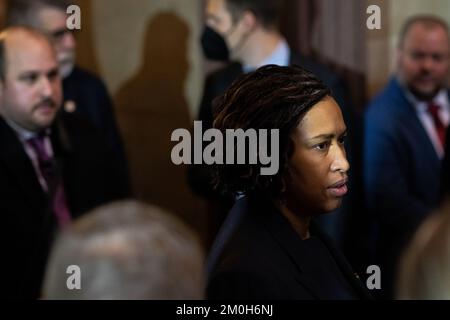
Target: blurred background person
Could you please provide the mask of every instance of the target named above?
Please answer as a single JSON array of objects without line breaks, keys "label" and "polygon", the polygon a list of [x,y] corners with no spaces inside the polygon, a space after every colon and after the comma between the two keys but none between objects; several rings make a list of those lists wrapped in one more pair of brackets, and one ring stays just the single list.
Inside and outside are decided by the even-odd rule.
[{"label": "blurred background person", "polygon": [[118,129],[111,98],[103,81],[93,74],[75,65],[77,43],[74,35],[75,31],[67,28],[68,15],[66,11],[73,2],[64,0],[8,0],[6,7],[6,26],[22,25],[34,28],[45,34],[53,44],[56,51],[63,83],[64,112],[74,112],[87,118],[102,134],[113,151],[118,163],[117,170],[124,176],[123,180],[129,185],[127,162],[120,133]]},{"label": "blurred background person", "polygon": [[[203,252],[196,238],[190,229],[173,216],[158,208],[133,201],[124,201],[110,204],[94,210],[76,222],[62,233],[55,244],[47,270],[43,296],[47,299],[84,299],[101,300],[130,299],[137,300],[162,299],[191,300],[204,298]],[[72,265],[79,266],[81,273],[81,290],[68,290],[66,269]]]},{"label": "blurred background person", "polygon": [[0,208],[3,218],[2,222],[3,228],[1,245],[5,278],[3,282],[2,294],[14,299],[35,299],[39,294],[49,248],[57,231],[69,225],[72,219],[97,206],[129,195],[121,176],[117,174],[114,158],[99,134],[88,122],[72,113],[59,113],[62,102],[62,90],[57,58],[54,49],[45,36],[34,30],[24,27],[13,27],[5,30],[0,36],[0,193],[2,197]]},{"label": "blurred background person", "polygon": [[[346,158],[345,144],[347,129],[339,106],[331,96],[328,88],[313,74],[300,67],[284,67],[269,65],[241,77],[217,100],[214,127],[224,134],[229,129],[279,130],[279,152],[273,156],[279,158],[279,170],[275,175],[265,176],[260,173],[261,163],[254,165],[217,165],[217,184],[226,192],[240,197],[224,224],[234,219],[235,226],[222,247],[215,248],[218,252],[210,256],[218,260],[208,262],[211,269],[208,286],[208,298],[214,299],[369,299],[368,293],[341,253],[326,234],[321,232],[314,219],[339,207],[348,191],[348,173],[350,166]],[[247,142],[247,147],[239,149],[251,152]],[[261,139],[258,143],[260,148],[265,143]]]},{"label": "blurred background person", "polygon": [[450,202],[447,201],[443,207],[435,214],[428,218],[420,227],[414,236],[411,242],[406,249],[401,260],[398,271],[398,277],[397,298],[405,300],[450,300]]},{"label": "blurred background person", "polygon": [[369,105],[365,115],[364,172],[367,205],[375,220],[375,254],[382,271],[383,298],[393,298],[394,275],[397,261],[404,246],[418,226],[439,203],[441,176],[441,162],[444,155],[445,133],[450,121],[450,112],[449,93],[446,82],[449,70],[450,52],[448,27],[445,21],[435,16],[413,16],[405,23],[400,35],[397,52],[397,70],[387,86]]}]

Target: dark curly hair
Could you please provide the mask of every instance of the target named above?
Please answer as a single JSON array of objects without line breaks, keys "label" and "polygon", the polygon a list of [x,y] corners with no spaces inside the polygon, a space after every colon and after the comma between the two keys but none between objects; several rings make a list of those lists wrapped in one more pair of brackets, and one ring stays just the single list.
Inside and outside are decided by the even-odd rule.
[{"label": "dark curly hair", "polygon": [[225,194],[261,194],[276,198],[280,196],[283,190],[283,178],[294,150],[294,143],[291,136],[301,120],[310,108],[331,94],[329,89],[312,73],[300,67],[284,67],[269,65],[260,68],[253,72],[239,77],[224,94],[214,101],[215,118],[214,127],[219,130],[225,135],[226,129],[256,129],[279,129],[279,172],[273,176],[265,176],[260,174],[261,164],[229,165],[216,165],[214,177],[215,186]]}]

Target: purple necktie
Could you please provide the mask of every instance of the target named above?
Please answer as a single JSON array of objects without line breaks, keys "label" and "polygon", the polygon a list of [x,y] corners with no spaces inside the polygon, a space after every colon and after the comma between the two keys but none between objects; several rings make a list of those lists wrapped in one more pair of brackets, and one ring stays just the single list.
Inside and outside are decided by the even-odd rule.
[{"label": "purple necktie", "polygon": [[52,198],[50,199],[54,213],[58,221],[59,226],[63,228],[69,224],[71,220],[70,213],[67,207],[66,197],[62,180],[57,175],[54,160],[47,151],[45,147],[45,135],[39,135],[26,141],[28,145],[33,149],[37,157],[40,172],[47,184],[47,192]]},{"label": "purple necktie", "polygon": [[446,128],[439,115],[440,106],[433,103],[428,104],[428,111],[431,115],[432,116],[436,132],[439,138],[440,144],[441,142],[442,147],[445,147],[446,132]]}]

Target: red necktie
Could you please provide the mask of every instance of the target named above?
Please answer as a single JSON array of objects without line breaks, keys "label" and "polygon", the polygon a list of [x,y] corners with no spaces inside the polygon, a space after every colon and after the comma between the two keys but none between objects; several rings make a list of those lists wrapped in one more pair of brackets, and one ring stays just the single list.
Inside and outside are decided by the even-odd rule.
[{"label": "red necktie", "polygon": [[45,147],[45,135],[40,135],[27,140],[28,145],[33,149],[37,157],[40,171],[47,184],[48,192],[52,197],[51,201],[53,210],[60,226],[61,227],[67,226],[71,219],[69,209],[68,211],[64,188],[62,181],[57,174],[54,159],[50,156]]},{"label": "red necktie", "polygon": [[435,104],[433,102],[428,105],[428,111],[432,117],[435,127],[435,129],[441,143],[442,147],[445,147],[446,132],[446,128],[440,117],[439,112],[440,106]]}]

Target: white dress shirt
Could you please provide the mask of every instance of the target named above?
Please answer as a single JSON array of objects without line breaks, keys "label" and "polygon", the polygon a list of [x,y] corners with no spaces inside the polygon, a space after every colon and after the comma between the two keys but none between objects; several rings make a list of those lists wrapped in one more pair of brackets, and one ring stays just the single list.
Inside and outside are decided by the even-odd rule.
[{"label": "white dress shirt", "polygon": [[[419,101],[410,91],[406,90],[406,95],[408,99],[415,109],[418,117],[420,121],[425,129],[429,138],[432,143],[439,158],[442,159],[444,156],[444,146],[442,146],[441,142],[437,133],[434,121],[432,116],[428,110],[428,106],[430,102]],[[434,98],[432,101],[436,105],[440,106],[439,111],[439,117],[446,128],[450,124],[450,104],[448,94],[446,89],[442,89]]]}]

